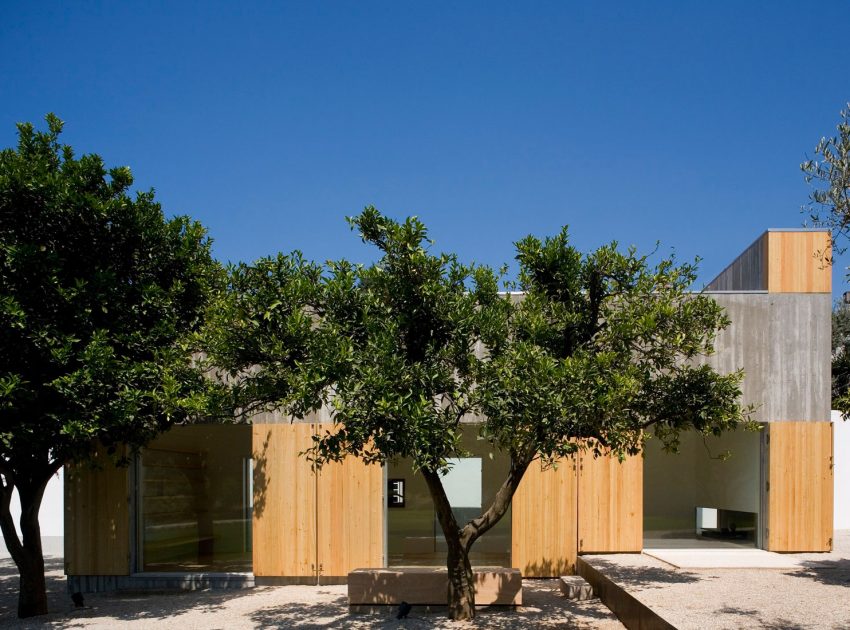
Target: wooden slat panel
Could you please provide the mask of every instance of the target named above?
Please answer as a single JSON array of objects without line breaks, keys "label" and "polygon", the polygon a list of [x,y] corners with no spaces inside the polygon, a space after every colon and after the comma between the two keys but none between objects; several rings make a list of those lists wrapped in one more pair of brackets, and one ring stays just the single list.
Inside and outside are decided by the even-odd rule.
[{"label": "wooden slat panel", "polygon": [[560,463],[558,469],[542,470],[539,462],[535,461],[529,467],[512,501],[512,566],[520,569],[524,577],[554,577],[574,573],[577,550],[576,477],[575,462],[571,459]]},{"label": "wooden slat panel", "polygon": [[578,486],[578,553],[625,552],[638,552],[642,550],[643,527],[643,460],[640,455],[629,457],[621,464],[616,457],[604,455],[594,459],[592,451],[583,451],[579,457]]},{"label": "wooden slat panel", "polygon": [[367,465],[357,458],[349,457],[342,462],[324,465],[318,475],[318,559],[322,578],[347,576],[349,572],[357,568],[376,568],[384,566],[384,512],[383,471],[379,465]]},{"label": "wooden slat panel", "polygon": [[767,493],[767,550],[786,552],[825,551],[831,550],[833,514],[832,425],[828,422],[768,422],[768,450],[767,479],[769,486]]},{"label": "wooden slat panel", "polygon": [[299,577],[316,575],[317,528],[316,523],[316,477],[309,462],[301,453],[311,446],[315,428],[313,424],[298,423],[294,424],[257,424],[253,426],[254,486],[253,533],[253,571],[256,576],[276,576]]},{"label": "wooden slat panel", "polygon": [[827,232],[768,232],[768,291],[780,293],[831,293],[831,266],[824,264],[818,252],[829,252],[829,236]]},{"label": "wooden slat panel", "polygon": [[87,464],[67,466],[65,470],[64,499],[65,525],[65,572],[69,575],[129,575],[129,487],[127,467],[116,467],[101,448],[94,458],[101,469],[93,469]]}]

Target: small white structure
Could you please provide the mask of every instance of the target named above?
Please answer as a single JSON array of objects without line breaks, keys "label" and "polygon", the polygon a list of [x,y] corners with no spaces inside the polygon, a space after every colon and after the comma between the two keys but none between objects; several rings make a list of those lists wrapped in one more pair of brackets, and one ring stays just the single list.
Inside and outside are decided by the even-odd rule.
[{"label": "small white structure", "polygon": [[840,412],[833,410],[831,414],[831,420],[833,424],[833,466],[834,488],[834,530],[846,530],[850,528],[850,419],[843,420]]}]

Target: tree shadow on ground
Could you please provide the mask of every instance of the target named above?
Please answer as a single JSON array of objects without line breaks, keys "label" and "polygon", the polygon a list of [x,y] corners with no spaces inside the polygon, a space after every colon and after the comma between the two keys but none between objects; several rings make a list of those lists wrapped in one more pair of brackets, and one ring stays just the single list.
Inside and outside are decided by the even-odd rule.
[{"label": "tree shadow on ground", "polygon": [[[376,628],[393,628],[420,629],[440,627],[458,627],[448,619],[446,607],[428,610],[423,606],[413,606],[406,620],[396,620],[397,606],[376,607],[376,612],[362,613],[349,613],[347,597],[338,596],[325,602],[312,604],[302,603],[291,603],[259,609],[250,614],[250,620],[259,627],[300,628],[311,630],[330,627],[341,627],[357,629]],[[622,628],[618,620],[600,601],[572,602],[563,598],[558,589],[556,580],[523,580],[523,605],[515,610],[505,607],[486,607],[478,610],[473,627],[505,630],[517,628],[564,628],[599,627]]]},{"label": "tree shadow on ground", "polygon": [[75,608],[67,590],[67,580],[63,573],[65,564],[61,558],[46,558],[45,563],[46,583],[48,594],[48,614],[28,620],[17,620],[17,608],[19,581],[17,568],[10,559],[0,559],[0,626],[13,624],[19,627],[41,627],[48,625],[70,628],[86,626],[94,617],[99,620],[112,619],[117,623],[138,620],[166,620],[189,610],[206,614],[213,614],[221,610],[226,602],[251,594],[253,589],[225,589],[186,591],[91,593],[84,594],[86,607]]},{"label": "tree shadow on ground", "polygon": [[794,577],[811,579],[819,583],[826,585],[850,587],[850,559],[843,558],[835,561],[806,561],[802,563],[800,568],[792,572],[785,574]]},{"label": "tree shadow on ground", "polygon": [[700,574],[684,571],[679,569],[653,566],[637,566],[620,563],[596,557],[588,563],[605,576],[624,587],[628,587],[645,589],[650,588],[664,588],[672,584],[686,584],[715,579],[714,576]]},{"label": "tree shadow on ground", "polygon": [[725,615],[721,622],[725,623],[730,620],[726,618],[730,616],[734,618],[734,622],[738,628],[759,628],[773,630],[804,630],[812,626],[798,624],[789,620],[783,618],[769,619],[764,618],[763,611],[730,606],[725,606],[716,610],[716,614]]}]

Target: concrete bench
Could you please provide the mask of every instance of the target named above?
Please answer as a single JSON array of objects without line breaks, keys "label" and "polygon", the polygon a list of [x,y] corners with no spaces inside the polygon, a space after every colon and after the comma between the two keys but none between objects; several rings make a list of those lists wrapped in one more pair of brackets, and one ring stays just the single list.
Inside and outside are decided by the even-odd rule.
[{"label": "concrete bench", "polygon": [[[348,594],[350,606],[397,605],[404,601],[412,605],[426,605],[443,606],[447,605],[448,582],[447,569],[434,567],[392,567],[394,568],[356,569],[348,574]],[[474,570],[476,605],[488,606],[493,605],[517,606],[522,604],[522,577],[518,568],[480,568]]]}]

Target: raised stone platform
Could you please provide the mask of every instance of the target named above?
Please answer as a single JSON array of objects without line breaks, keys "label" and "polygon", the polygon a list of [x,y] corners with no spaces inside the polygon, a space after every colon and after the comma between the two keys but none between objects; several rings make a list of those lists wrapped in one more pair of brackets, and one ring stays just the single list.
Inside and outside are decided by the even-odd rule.
[{"label": "raised stone platform", "polygon": [[[349,605],[357,607],[379,605],[398,605],[403,601],[413,605],[447,606],[448,581],[447,568],[425,567],[392,567],[394,568],[356,569],[348,574],[348,589]],[[474,568],[476,606],[504,605],[509,607],[522,605],[522,577],[518,568]]]}]

